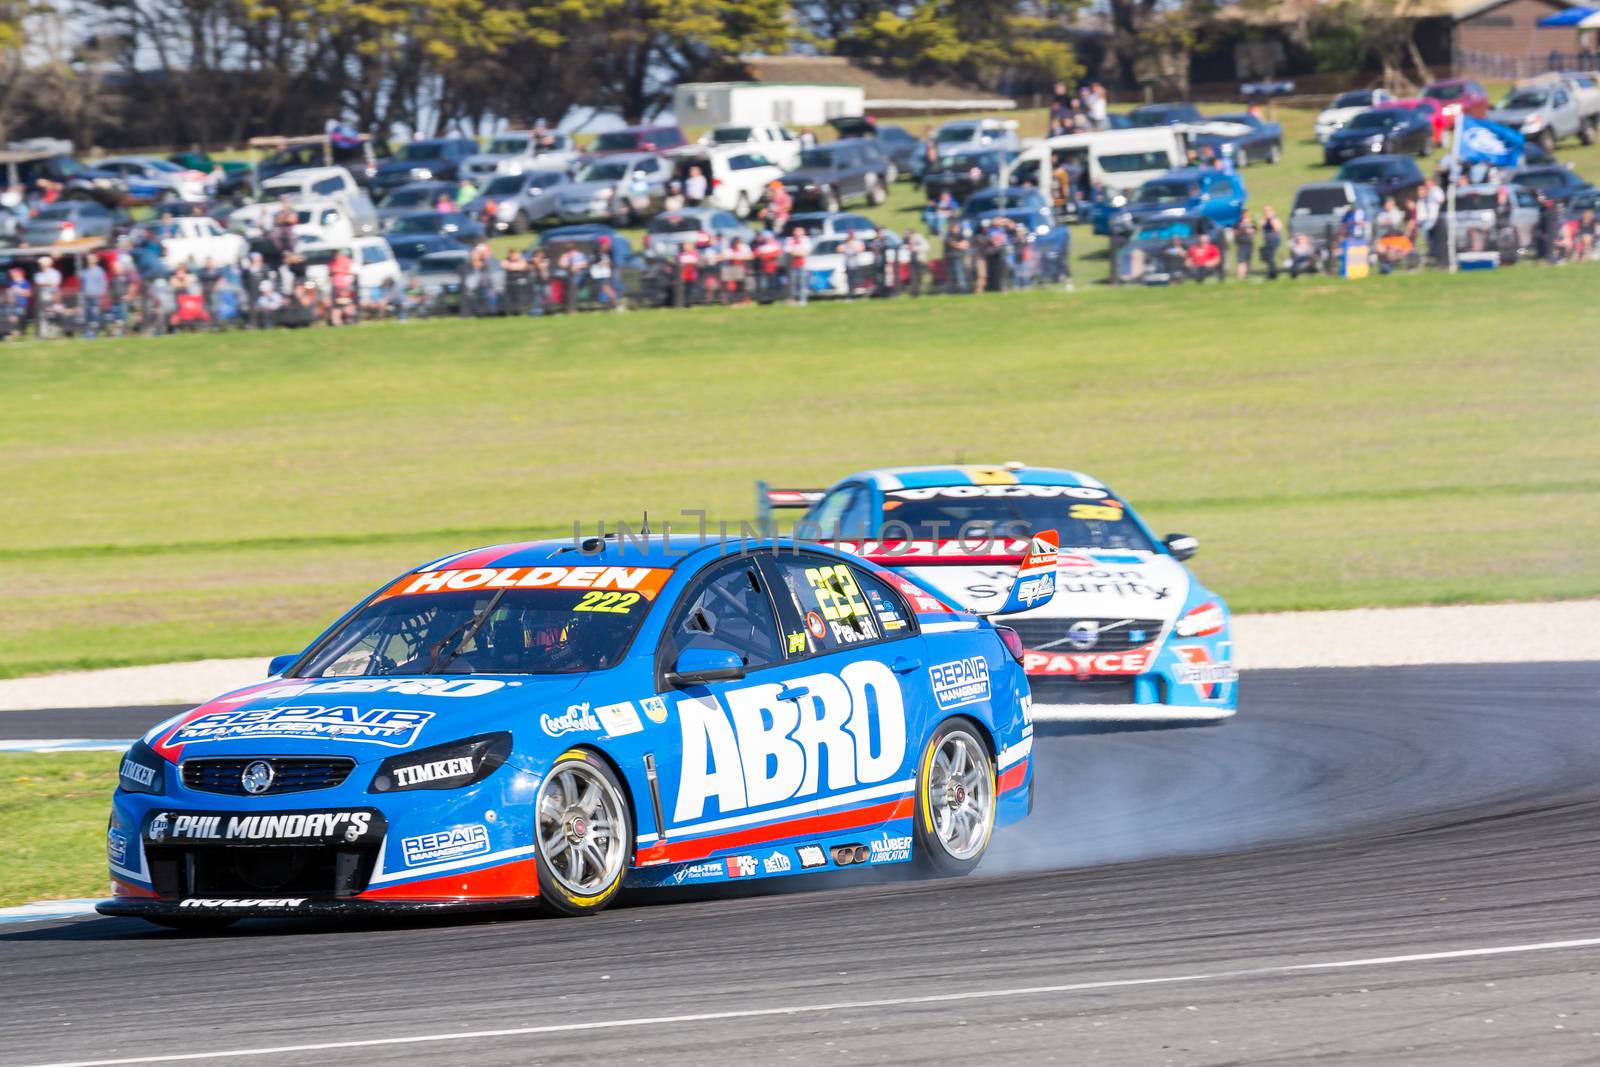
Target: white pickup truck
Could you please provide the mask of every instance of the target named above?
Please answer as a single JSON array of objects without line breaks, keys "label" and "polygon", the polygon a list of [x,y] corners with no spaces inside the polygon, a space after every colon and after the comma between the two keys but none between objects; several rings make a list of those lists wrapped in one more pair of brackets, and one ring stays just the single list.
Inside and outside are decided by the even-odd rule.
[{"label": "white pickup truck", "polygon": [[747,125],[730,123],[717,125],[700,138],[700,145],[720,147],[746,147],[758,152],[772,163],[786,171],[793,170],[798,165],[801,146],[798,136],[784,127],[776,125]]},{"label": "white pickup truck", "polygon": [[198,216],[176,218],[164,224],[160,234],[163,264],[169,268],[175,268],[181,264],[193,268],[203,267],[208,261],[218,267],[237,263],[244,258],[249,245],[243,236],[226,231],[214,218]]}]

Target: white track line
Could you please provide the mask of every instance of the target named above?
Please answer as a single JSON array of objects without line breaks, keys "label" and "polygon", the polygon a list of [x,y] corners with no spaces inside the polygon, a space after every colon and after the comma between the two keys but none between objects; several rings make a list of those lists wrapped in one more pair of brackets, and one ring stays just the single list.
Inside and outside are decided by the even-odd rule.
[{"label": "white track line", "polygon": [[1600,946],[1600,937],[1580,939],[1253,968],[1174,976],[1114,980],[842,1002],[522,1027],[218,1051],[41,1064],[32,1067],[118,1067],[124,1065],[286,1054],[574,1032],[593,1031],[859,1010],[1175,984],[1413,963],[1439,961]]}]

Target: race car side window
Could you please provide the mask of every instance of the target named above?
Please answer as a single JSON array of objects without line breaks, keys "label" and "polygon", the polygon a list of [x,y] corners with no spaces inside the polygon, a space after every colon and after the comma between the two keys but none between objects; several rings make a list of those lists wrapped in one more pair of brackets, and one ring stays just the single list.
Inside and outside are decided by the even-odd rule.
[{"label": "race car side window", "polygon": [[784,656],[774,611],[761,570],[753,558],[743,557],[713,566],[697,580],[680,601],[664,634],[658,657],[658,671],[670,671],[684,649],[699,648],[737,652],[748,671],[780,662]]},{"label": "race car side window", "polygon": [[850,484],[827,495],[806,519],[807,529],[803,536],[828,542],[836,539],[857,540],[873,536],[870,526],[870,494],[860,484]]},{"label": "race car side window", "polygon": [[780,552],[767,559],[768,567],[777,573],[773,584],[785,633],[785,649],[792,660],[905,636],[915,633],[914,617],[896,591],[860,567],[832,557]]}]

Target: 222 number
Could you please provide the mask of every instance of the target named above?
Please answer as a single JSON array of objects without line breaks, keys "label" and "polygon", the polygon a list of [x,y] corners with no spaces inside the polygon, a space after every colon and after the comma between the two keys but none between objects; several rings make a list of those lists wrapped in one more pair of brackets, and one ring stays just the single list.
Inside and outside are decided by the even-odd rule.
[{"label": "222 number", "polygon": [[615,613],[628,613],[641,598],[640,594],[635,592],[591,591],[584,594],[572,610],[579,611]]}]

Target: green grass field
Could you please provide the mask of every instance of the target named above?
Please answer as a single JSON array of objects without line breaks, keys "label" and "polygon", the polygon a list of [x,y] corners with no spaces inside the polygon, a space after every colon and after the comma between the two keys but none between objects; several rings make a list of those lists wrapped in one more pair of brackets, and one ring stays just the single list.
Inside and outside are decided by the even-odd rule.
[{"label": "green grass field", "polygon": [[7,846],[0,854],[0,907],[41,899],[102,896],[107,890],[108,878],[105,863],[105,830],[111,792],[115,788],[118,753],[76,753],[0,754],[0,829]]},{"label": "green grass field", "polygon": [[0,673],[295,650],[350,601],[406,566],[448,550],[606,520],[665,519],[688,507],[733,520],[752,514],[754,479],[817,485],[862,466],[1018,459],[1083,467],[1117,485],[1157,527],[1201,536],[1198,571],[1244,611],[1600,594],[1600,528],[1594,292],[1600,268],[1526,266],[1495,274],[1236,284],[1157,291],[1104,289],[842,305],[638,313],[543,321],[440,321],[258,334],[8,346],[0,363],[9,516],[0,537],[0,580],[10,608],[0,621]]}]

